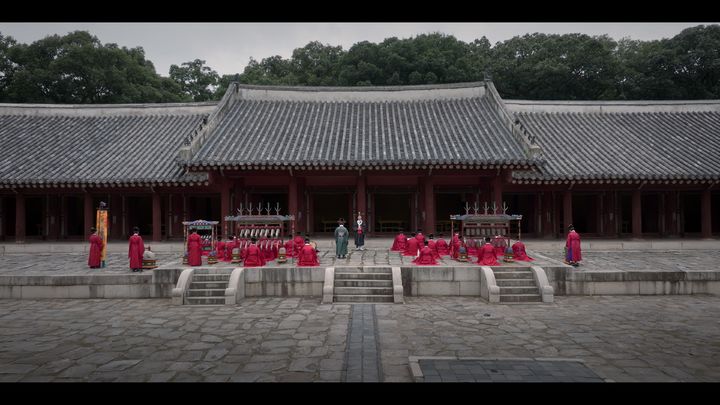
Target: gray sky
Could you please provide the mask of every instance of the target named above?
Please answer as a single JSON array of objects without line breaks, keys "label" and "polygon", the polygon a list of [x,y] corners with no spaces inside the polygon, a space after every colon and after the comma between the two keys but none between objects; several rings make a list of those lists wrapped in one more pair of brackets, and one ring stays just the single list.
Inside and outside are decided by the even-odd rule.
[{"label": "gray sky", "polygon": [[583,33],[590,35],[607,35],[617,40],[626,37],[639,40],[670,38],[686,28],[708,23],[357,23],[4,23],[0,23],[0,33],[11,36],[19,42],[30,43],[52,34],[64,35],[75,30],[85,30],[96,36],[103,43],[116,43],[121,46],[132,47],[141,46],[159,74],[167,76],[171,64],[179,64],[196,59],[206,60],[207,64],[221,75],[241,73],[251,57],[259,60],[276,54],[288,59],[293,50],[315,40],[335,46],[340,45],[346,50],[356,43],[365,40],[376,43],[389,37],[408,38],[422,33],[439,32],[453,35],[466,43],[485,35],[492,44],[509,39],[515,36],[538,32],[550,34]]}]

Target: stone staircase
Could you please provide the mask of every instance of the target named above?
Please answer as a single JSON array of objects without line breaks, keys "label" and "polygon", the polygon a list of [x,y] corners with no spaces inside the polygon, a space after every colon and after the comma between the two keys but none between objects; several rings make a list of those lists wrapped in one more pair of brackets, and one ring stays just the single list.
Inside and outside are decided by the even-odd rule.
[{"label": "stone staircase", "polygon": [[531,270],[527,267],[507,267],[505,268],[492,268],[496,281],[500,291],[500,303],[513,303],[542,302],[542,297]]},{"label": "stone staircase", "polygon": [[362,303],[383,302],[390,303],[394,302],[393,293],[393,288],[392,269],[388,267],[337,267],[335,270],[333,302],[344,303]]},{"label": "stone staircase", "polygon": [[225,291],[228,286],[231,272],[209,269],[196,269],[193,273],[192,280],[184,299],[184,304],[189,305],[225,305]]}]

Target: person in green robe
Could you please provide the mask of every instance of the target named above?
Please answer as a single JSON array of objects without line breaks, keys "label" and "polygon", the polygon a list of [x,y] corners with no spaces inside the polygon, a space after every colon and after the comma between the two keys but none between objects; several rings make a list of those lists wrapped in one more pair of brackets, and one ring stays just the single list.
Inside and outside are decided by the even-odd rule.
[{"label": "person in green robe", "polygon": [[334,234],[336,242],[336,258],[345,258],[347,254],[347,250],[349,235],[349,231],[344,225],[345,221],[341,218],[338,222],[339,225],[336,229]]}]

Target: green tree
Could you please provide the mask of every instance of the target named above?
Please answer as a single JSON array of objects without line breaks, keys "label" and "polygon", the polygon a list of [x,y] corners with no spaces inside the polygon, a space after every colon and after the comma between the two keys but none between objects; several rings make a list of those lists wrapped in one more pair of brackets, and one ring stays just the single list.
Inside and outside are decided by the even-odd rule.
[{"label": "green tree", "polygon": [[183,63],[179,66],[172,64],[169,70],[169,77],[179,84],[184,94],[192,98],[192,100],[197,102],[211,100],[213,97],[218,84],[219,76],[216,71],[205,65],[206,61],[198,59],[192,61]]},{"label": "green tree", "polygon": [[103,44],[95,37],[84,31],[76,31],[63,36],[54,35],[46,37],[29,45],[23,44],[14,45],[8,52],[15,66],[10,79],[5,88],[5,100],[12,102],[53,103],[127,103],[172,102],[184,100],[180,89],[171,79],[162,77],[157,74],[152,63],[146,59],[142,48],[120,48],[115,44]]}]

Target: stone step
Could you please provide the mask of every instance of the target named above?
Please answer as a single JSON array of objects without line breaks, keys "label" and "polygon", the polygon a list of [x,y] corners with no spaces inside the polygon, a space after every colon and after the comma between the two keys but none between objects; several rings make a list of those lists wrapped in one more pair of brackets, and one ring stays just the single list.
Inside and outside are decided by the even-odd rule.
[{"label": "stone step", "polygon": [[510,267],[503,267],[500,269],[498,269],[498,271],[507,272],[521,272],[530,273],[532,272],[530,268],[528,267],[512,267],[508,266]]},{"label": "stone step", "polygon": [[335,279],[335,287],[386,287],[393,288],[392,280],[341,280]]},{"label": "stone step", "polygon": [[348,273],[381,273],[392,274],[392,270],[391,267],[335,267],[336,274],[337,272]]},{"label": "stone step", "polygon": [[393,290],[392,286],[388,287],[334,287],[334,295],[393,295]]},{"label": "stone step", "polygon": [[506,295],[501,294],[499,297],[501,302],[542,302],[542,297],[538,294],[504,294]]},{"label": "stone step", "polygon": [[192,297],[224,297],[225,289],[195,289],[191,287],[191,288],[187,290],[187,295],[185,296]]},{"label": "stone step", "polygon": [[335,295],[333,301],[341,303],[352,303],[375,302],[386,302],[390,303],[394,302],[393,295]]},{"label": "stone step", "polygon": [[225,289],[228,285],[228,281],[199,281],[193,280],[190,285],[190,289]]},{"label": "stone step", "polygon": [[228,282],[230,278],[230,274],[193,274],[192,279],[193,282],[198,281],[202,282],[203,281],[216,281],[214,282],[223,281]]},{"label": "stone step", "polygon": [[533,279],[496,279],[496,283],[498,287],[534,287],[537,285]]},{"label": "stone step", "polygon": [[225,305],[225,298],[215,297],[185,297],[185,304],[188,305]]},{"label": "stone step", "polygon": [[[204,275],[213,274],[230,275],[231,271],[227,269],[221,269],[217,268],[213,269],[201,268],[199,269],[195,269],[193,273],[195,274],[193,275]],[[222,263],[223,262],[218,262],[218,264]]]},{"label": "stone step", "polygon": [[495,279],[526,279],[533,280],[533,276],[532,272],[514,272],[498,271],[494,271]]},{"label": "stone step", "polygon": [[499,291],[500,295],[524,294],[539,294],[539,289],[535,286],[520,286],[506,287],[500,286]]},{"label": "stone step", "polygon": [[388,280],[392,280],[392,273],[355,273],[335,272],[335,280]]}]

